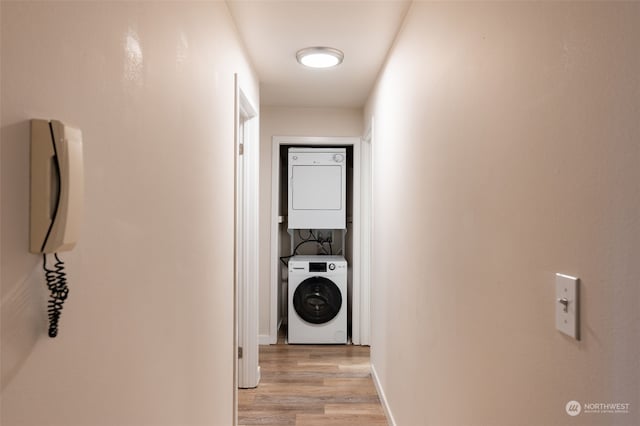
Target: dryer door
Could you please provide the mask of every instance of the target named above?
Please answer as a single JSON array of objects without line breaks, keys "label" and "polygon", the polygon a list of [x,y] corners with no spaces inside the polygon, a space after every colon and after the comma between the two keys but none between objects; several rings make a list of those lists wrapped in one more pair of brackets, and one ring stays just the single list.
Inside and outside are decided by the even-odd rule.
[{"label": "dryer door", "polygon": [[340,290],[334,282],[324,277],[310,277],[301,282],[297,287],[293,296],[293,306],[297,314],[304,320],[310,323],[317,324],[322,324],[331,321],[339,312],[342,306],[342,295]]}]

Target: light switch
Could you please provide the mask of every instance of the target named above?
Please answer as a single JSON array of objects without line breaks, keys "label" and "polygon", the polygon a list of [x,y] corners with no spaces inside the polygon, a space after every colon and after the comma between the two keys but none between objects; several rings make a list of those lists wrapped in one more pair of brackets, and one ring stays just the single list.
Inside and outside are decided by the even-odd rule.
[{"label": "light switch", "polygon": [[578,292],[579,278],[557,273],[556,278],[555,307],[556,329],[569,336],[579,340],[579,290]]}]

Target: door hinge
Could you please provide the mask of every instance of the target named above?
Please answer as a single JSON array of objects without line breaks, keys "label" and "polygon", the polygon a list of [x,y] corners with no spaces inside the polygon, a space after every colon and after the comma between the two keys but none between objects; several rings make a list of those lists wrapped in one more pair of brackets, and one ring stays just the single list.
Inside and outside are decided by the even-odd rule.
[{"label": "door hinge", "polygon": [[244,144],[239,144],[239,155],[243,155],[244,153]]},{"label": "door hinge", "polygon": [[243,349],[242,347],[238,347],[238,358],[243,358]]}]

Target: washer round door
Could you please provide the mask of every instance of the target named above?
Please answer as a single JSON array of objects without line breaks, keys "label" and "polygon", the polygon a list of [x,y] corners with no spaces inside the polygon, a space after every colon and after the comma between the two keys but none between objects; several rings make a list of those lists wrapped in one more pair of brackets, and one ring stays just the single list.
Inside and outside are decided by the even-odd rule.
[{"label": "washer round door", "polygon": [[322,324],[331,321],[340,311],[342,304],[342,295],[340,290],[334,282],[324,277],[317,276],[308,278],[301,282],[297,287],[293,296],[293,306],[297,314],[304,320],[310,323],[317,324]]}]

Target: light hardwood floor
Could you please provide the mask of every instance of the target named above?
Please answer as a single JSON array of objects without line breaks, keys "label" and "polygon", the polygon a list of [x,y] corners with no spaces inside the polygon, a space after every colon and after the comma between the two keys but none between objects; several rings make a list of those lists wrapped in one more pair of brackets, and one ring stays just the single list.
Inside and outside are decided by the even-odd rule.
[{"label": "light hardwood floor", "polygon": [[346,345],[291,345],[279,344],[260,347],[261,381],[257,389],[239,389],[238,394],[239,425],[349,426],[354,425],[388,425],[370,374],[369,347]]}]

